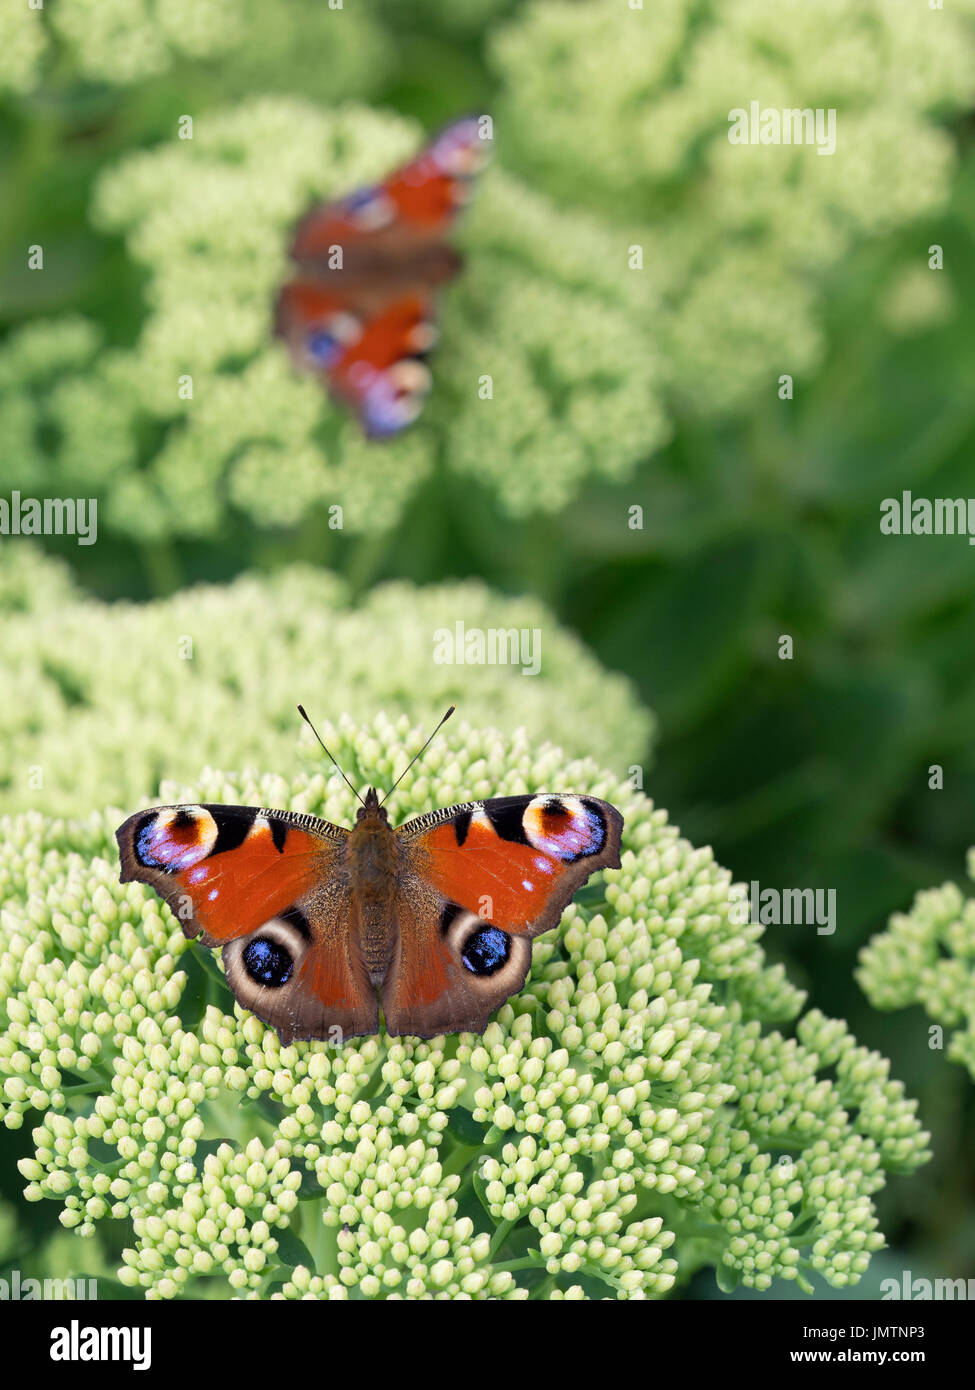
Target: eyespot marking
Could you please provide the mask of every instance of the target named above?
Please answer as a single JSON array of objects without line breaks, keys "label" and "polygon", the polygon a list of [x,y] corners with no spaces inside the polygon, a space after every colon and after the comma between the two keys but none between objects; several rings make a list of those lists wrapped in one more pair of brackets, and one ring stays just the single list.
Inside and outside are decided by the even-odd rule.
[{"label": "eyespot marking", "polygon": [[[528,937],[511,934],[464,909],[455,909],[443,936],[452,958],[460,968],[469,987],[495,996],[499,987],[506,987],[509,994],[520,988],[528,971],[531,959],[531,942]],[[446,909],[441,920],[446,921]]]},{"label": "eyespot marking", "polygon": [[453,124],[440,134],[430,148],[430,156],[435,165],[445,173],[458,177],[471,176],[486,160],[489,141],[481,139],[479,123],[476,118],[466,118]]},{"label": "eyespot marking", "polygon": [[454,921],[463,910],[459,905],[451,901],[446,901],[441,911],[440,922],[440,931],[442,935],[447,935]]},{"label": "eyespot marking", "polygon": [[294,963],[292,956],[281,943],[265,936],[258,936],[251,939],[242,952],[242,961],[245,969],[255,984],[265,987],[278,988],[287,983],[293,971]]},{"label": "eyespot marking", "polygon": [[342,354],[342,345],[329,333],[323,329],[314,329],[309,332],[306,339],[306,352],[313,365],[328,370],[335,366]]},{"label": "eyespot marking", "polygon": [[311,932],[304,914],[297,908],[293,907],[264,923],[248,936],[228,942],[222,950],[228,982],[239,1001],[245,1008],[258,1007],[264,989],[281,989],[294,990],[299,970],[311,945]]},{"label": "eyespot marking", "polygon": [[472,934],[465,943],[461,955],[462,963],[471,973],[481,977],[492,975],[502,968],[508,960],[511,952],[511,939],[508,934],[493,926],[484,925]]},{"label": "eyespot marking", "polygon": [[535,848],[566,862],[571,862],[600,853],[606,842],[606,824],[602,812],[591,799],[572,796],[559,797],[549,795],[535,797],[524,810],[523,827],[526,841]]},{"label": "eyespot marking", "polygon": [[345,198],[342,204],[342,210],[349,221],[358,228],[364,230],[377,230],[390,224],[395,218],[396,208],[393,202],[381,188],[376,187],[362,190]]},{"label": "eyespot marking", "polygon": [[280,920],[289,924],[295,928],[305,940],[310,941],[312,936],[310,925],[307,917],[301,909],[295,906],[279,914]]},{"label": "eyespot marking", "polygon": [[388,370],[391,381],[399,393],[409,395],[425,394],[430,388],[432,381],[429,369],[418,359],[411,357],[406,357],[391,366]]},{"label": "eyespot marking", "polygon": [[219,838],[218,827],[211,813],[201,806],[191,806],[147,813],[134,832],[133,845],[135,856],[144,867],[157,869],[167,873],[178,873],[198,863],[212,853]]},{"label": "eyespot marking", "polygon": [[430,373],[424,365],[414,358],[405,358],[380,372],[367,363],[356,363],[354,369],[350,371],[350,379],[362,393],[362,414],[369,434],[375,436],[393,435],[417,419],[422,409],[423,400],[431,384]]}]

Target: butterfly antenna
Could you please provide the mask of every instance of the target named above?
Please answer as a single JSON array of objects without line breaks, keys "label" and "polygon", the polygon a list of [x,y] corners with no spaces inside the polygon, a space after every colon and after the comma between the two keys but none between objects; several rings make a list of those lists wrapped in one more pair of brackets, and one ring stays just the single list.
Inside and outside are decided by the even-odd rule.
[{"label": "butterfly antenna", "polygon": [[361,804],[365,804],[362,798],[320,737],[312,722],[301,704],[296,707],[300,715],[309,726],[321,746]]},{"label": "butterfly antenna", "polygon": [[379,804],[382,805],[403,779],[408,771],[427,749],[442,726],[455,711],[456,706],[451,705],[421,749],[411,760],[403,771],[385,794]]}]

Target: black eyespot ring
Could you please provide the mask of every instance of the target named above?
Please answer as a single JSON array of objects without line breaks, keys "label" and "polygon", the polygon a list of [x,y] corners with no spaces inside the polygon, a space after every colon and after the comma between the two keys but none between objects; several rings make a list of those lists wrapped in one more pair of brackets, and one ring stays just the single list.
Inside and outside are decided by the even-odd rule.
[{"label": "black eyespot ring", "polygon": [[258,985],[275,988],[282,986],[290,979],[294,966],[293,956],[279,942],[269,937],[259,936],[250,941],[242,953],[243,964],[250,978]]}]

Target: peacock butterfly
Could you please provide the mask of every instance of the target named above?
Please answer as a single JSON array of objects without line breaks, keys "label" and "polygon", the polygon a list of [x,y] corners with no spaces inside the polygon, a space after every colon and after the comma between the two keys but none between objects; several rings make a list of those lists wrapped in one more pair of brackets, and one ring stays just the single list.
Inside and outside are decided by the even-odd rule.
[{"label": "peacock butterfly", "polygon": [[472,801],[417,816],[394,830],[374,788],[369,789],[350,830],[303,813],[214,804],[157,807],[132,815],[117,831],[123,883],[136,879],[153,887],[178,916],[186,936],[222,948],[227,981],[240,1004],[276,1029],[284,1046],[297,1039],[340,1039],[378,1032],[380,1000],[388,1034],[427,1037],[459,1031],[483,1032],[492,1013],[525,983],[534,937],[554,927],[576,891],[600,868],[619,868],[623,819],[616,807],[589,795],[535,793]]},{"label": "peacock butterfly", "polygon": [[434,298],[436,287],[455,277],[462,265],[460,255],[443,240],[447,229],[470,195],[473,178],[485,161],[492,140],[490,117],[470,117],[456,121],[439,133],[414,160],[393,172],[380,184],[360,190],[341,200],[312,208],[296,226],[290,252],[297,273],[278,293],[275,314],[276,333],[284,339],[297,366],[319,374],[338,401],[353,409],[369,437],[393,436],[418,417],[432,379],[424,361],[435,341]]}]

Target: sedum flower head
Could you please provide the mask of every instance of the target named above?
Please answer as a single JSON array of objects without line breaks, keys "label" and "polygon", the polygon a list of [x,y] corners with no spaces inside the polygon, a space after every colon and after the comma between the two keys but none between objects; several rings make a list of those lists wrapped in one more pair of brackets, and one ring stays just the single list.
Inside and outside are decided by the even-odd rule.
[{"label": "sedum flower head", "polygon": [[[404,581],[380,585],[356,603],[340,578],[313,567],[293,566],[264,579],[246,575],[227,587],[199,586],[155,602],[105,604],[73,591],[60,565],[37,555],[26,541],[11,540],[0,551],[0,607],[5,635],[0,658],[0,805],[78,816],[99,805],[131,806],[156,794],[161,775],[190,778],[205,764],[266,767],[287,774],[321,764],[324,757],[296,714],[296,703],[304,703],[327,739],[328,717],[348,708],[364,719],[378,710],[405,711],[433,726],[449,703],[457,702],[459,720],[527,728],[535,741],[554,734],[570,752],[617,760],[619,775],[644,758],[654,722],[625,678],[607,672],[536,598],[503,598],[478,581],[419,587]],[[475,629],[524,632],[540,658],[537,674],[523,674],[522,664],[449,664],[436,661],[438,630],[455,635],[458,622]]]},{"label": "sedum flower head", "polygon": [[43,80],[52,84],[95,83],[117,88],[143,83],[178,69],[184,78],[194,75],[193,65],[206,65],[206,100],[257,90],[285,90],[335,98],[369,90],[381,80],[389,63],[389,42],[371,13],[354,4],[336,11],[327,4],[298,8],[284,0],[112,0],[110,5],[94,0],[63,0],[31,9],[25,2],[6,5],[0,21],[0,88],[27,94]]},{"label": "sedum flower head", "polygon": [[[28,812],[0,824],[0,997],[7,1027],[0,1043],[0,1087],[8,1126],[31,1125],[34,1152],[20,1164],[29,1200],[56,1200],[64,1226],[88,1238],[115,1220],[131,1232],[118,1278],[150,1298],[214,1289],[254,1298],[659,1298],[706,1265],[725,1283],[767,1289],[775,1278],[854,1284],[881,1243],[872,1201],[887,1172],[908,1172],[925,1159],[927,1138],[883,1058],[856,1045],[844,1023],[801,1011],[803,996],[763,959],[759,927],[729,921],[730,875],[680,837],[660,808],[592,760],[575,760],[524,733],[449,726],[392,797],[392,821],[465,797],[567,789],[612,798],[626,817],[621,870],[605,874],[566,910],[559,928],[537,940],[527,986],[499,1012],[483,1034],[422,1040],[370,1037],[341,1046],[302,1042],[282,1050],[276,1034],[234,1003],[214,957],[187,943],[169,909],[141,884],[120,885],[111,841],[116,811],[66,823]],[[351,792],[318,773],[283,777],[207,771],[191,786],[165,785],[162,796],[293,807],[347,823],[354,809]],[[423,734],[404,717],[339,723],[336,753],[356,783],[377,782]]]},{"label": "sedum flower head", "polygon": [[[861,952],[857,979],[875,1008],[897,1009],[920,1004],[938,1027],[938,1037],[943,1029],[953,1030],[947,1049],[947,1057],[964,1065],[975,1079],[975,899],[966,897],[955,883],[918,893],[909,912],[892,914],[886,931],[875,936]],[[975,850],[968,851],[968,877],[975,879]]]},{"label": "sedum flower head", "polygon": [[238,7],[230,0],[168,0],[162,5],[149,0],[115,0],[108,6],[93,0],[61,0],[52,8],[51,25],[57,40],[68,50],[79,73],[88,79],[123,85],[144,80],[168,69],[175,60],[216,57],[232,48],[239,35]]},{"label": "sedum flower head", "polygon": [[[884,235],[943,206],[957,155],[938,119],[968,110],[975,94],[975,5],[971,0],[936,11],[910,0],[785,0],[773,6],[759,0],[680,0],[637,7],[618,0],[535,0],[491,36],[490,46],[504,92],[497,105],[512,167],[569,206],[585,206],[618,230],[618,242],[643,248],[644,267],[630,278],[651,277],[665,290],[664,302],[645,325],[670,365],[673,387],[699,409],[725,411],[773,384],[781,372],[805,372],[817,366],[826,346],[820,322],[825,277],[864,237]],[[813,146],[730,144],[729,113],[756,101],[764,108],[835,109],[836,153],[821,157]]]},{"label": "sedum flower head", "polygon": [[36,81],[47,45],[42,12],[24,5],[5,5],[0,12],[0,92],[24,93],[30,90]]}]

